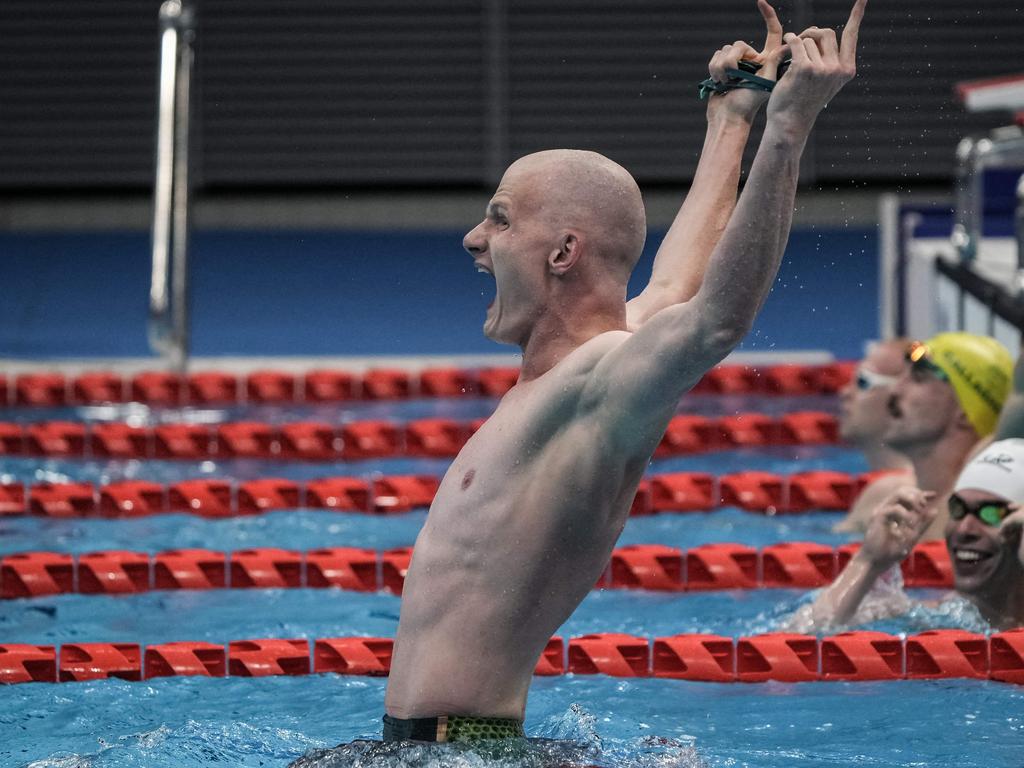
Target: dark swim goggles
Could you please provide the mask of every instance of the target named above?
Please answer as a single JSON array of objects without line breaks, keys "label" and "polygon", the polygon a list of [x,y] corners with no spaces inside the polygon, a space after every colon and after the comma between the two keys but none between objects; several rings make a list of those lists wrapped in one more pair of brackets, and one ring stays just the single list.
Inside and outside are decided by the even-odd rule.
[{"label": "dark swim goggles", "polygon": [[952,520],[957,521],[961,520],[970,514],[975,516],[982,522],[989,526],[998,526],[1010,513],[1010,506],[1009,502],[993,501],[983,501],[975,505],[969,505],[957,495],[953,494],[949,497],[948,505],[949,513]]},{"label": "dark swim goggles", "polygon": [[927,374],[944,382],[950,383],[949,375],[931,359],[931,351],[927,344],[923,342],[915,341],[910,344],[905,354],[905,359],[910,365],[913,372]]}]

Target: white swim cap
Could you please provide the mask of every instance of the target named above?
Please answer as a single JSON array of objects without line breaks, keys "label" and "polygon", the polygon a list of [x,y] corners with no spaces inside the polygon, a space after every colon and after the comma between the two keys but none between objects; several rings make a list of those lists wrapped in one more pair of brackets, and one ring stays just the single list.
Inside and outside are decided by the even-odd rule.
[{"label": "white swim cap", "polygon": [[1024,502],[1024,439],[1006,439],[991,444],[981,453],[969,462],[957,479],[954,491],[973,489],[989,492],[1005,498],[1013,502]]}]

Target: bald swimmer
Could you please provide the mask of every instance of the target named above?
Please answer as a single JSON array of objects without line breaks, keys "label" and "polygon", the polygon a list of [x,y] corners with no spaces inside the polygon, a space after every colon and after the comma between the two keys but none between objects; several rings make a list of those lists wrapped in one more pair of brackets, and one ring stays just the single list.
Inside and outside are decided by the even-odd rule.
[{"label": "bald swimmer", "polygon": [[719,50],[709,68],[717,80],[742,57],[760,57],[763,76],[773,80],[779,60],[789,51],[793,63],[767,101],[767,125],[744,191],[732,211],[742,143],[764,94],[746,90],[715,97],[721,122],[711,125],[695,184],[656,259],[651,285],[627,304],[626,286],[645,239],[645,216],[639,190],[627,171],[596,153],[567,150],[541,152],[518,160],[506,171],[479,224],[463,240],[478,269],[493,275],[498,289],[483,326],[487,337],[522,348],[522,377],[452,463],[416,543],[405,586],[385,708],[384,740],[454,741],[520,736],[532,670],[547,641],[586,595],[606,565],[644,471],[683,393],[745,337],[773,282],[789,232],[800,158],[817,114],[854,74],[856,42],[866,0],[857,0],[839,43],[833,30],[813,28],[781,39],[781,28],[764,0],[760,6],[776,44],[760,54],[741,43]]}]

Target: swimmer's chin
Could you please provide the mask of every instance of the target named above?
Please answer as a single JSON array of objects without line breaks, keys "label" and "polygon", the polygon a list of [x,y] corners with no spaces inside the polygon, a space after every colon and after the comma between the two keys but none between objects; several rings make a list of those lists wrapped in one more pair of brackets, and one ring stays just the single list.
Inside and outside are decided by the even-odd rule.
[{"label": "swimmer's chin", "polygon": [[501,316],[500,307],[496,296],[494,300],[487,310],[487,314],[482,329],[485,337],[498,343],[509,344],[516,343],[501,333]]}]

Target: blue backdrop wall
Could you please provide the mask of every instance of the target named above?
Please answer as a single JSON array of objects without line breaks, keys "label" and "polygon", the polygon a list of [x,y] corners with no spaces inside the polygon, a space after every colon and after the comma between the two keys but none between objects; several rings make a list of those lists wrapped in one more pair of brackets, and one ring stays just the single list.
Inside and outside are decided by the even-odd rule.
[{"label": "blue backdrop wall", "polygon": [[[513,351],[484,339],[480,329],[494,286],[490,278],[476,273],[457,232],[274,232],[200,232],[193,239],[193,352],[197,355],[341,355],[479,353]],[[145,233],[0,234],[3,287],[0,302],[0,357],[140,356],[148,354],[146,327],[149,270],[148,237]],[[859,357],[864,341],[877,335],[877,235],[873,229],[795,230],[773,291],[742,350],[826,349],[841,358]],[[630,288],[633,296],[644,286],[661,234],[653,232]]]}]

